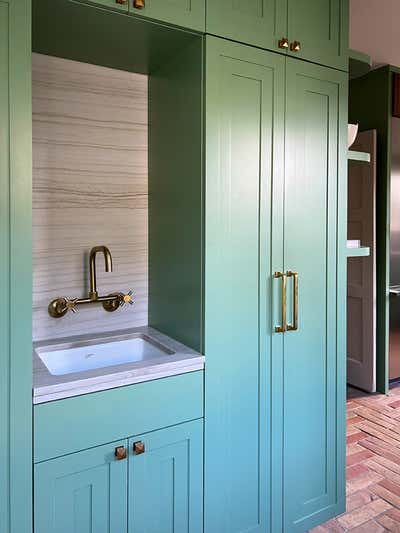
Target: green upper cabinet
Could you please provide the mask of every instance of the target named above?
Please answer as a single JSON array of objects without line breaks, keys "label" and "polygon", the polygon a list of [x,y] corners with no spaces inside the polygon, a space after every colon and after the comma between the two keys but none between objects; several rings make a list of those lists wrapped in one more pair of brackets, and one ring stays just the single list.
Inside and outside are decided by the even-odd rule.
[{"label": "green upper cabinet", "polygon": [[291,43],[289,53],[294,56],[324,65],[347,71],[348,67],[349,4],[347,0],[288,0],[288,36]]},{"label": "green upper cabinet", "polygon": [[152,19],[199,31],[204,31],[205,27],[205,0],[129,0],[129,12],[135,16]]},{"label": "green upper cabinet", "polygon": [[121,441],[94,448],[35,465],[35,510],[34,514],[35,532],[40,533],[127,533],[127,460],[117,460],[115,453],[116,449],[123,447],[126,453],[126,441]]},{"label": "green upper cabinet", "polygon": [[287,35],[287,0],[207,0],[207,14],[206,29],[207,33],[250,44],[263,48],[274,50],[279,50],[279,41]]},{"label": "green upper cabinet", "polygon": [[79,2],[84,3],[93,4],[108,8],[110,8],[125,12],[128,12],[129,6],[128,0],[78,0]]},{"label": "green upper cabinet", "polygon": [[177,426],[150,433],[130,439],[129,476],[129,504],[128,533],[203,533],[203,420],[197,420]]},{"label": "green upper cabinet", "polygon": [[211,34],[235,40],[240,42],[283,53],[288,53],[313,62],[343,70],[348,70],[348,0],[207,0],[207,12],[206,31]]}]

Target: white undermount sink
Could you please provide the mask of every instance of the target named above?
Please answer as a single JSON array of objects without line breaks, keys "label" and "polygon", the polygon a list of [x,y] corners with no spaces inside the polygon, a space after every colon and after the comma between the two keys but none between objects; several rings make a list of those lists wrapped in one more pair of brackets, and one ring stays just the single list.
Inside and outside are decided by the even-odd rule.
[{"label": "white undermount sink", "polygon": [[55,376],[58,376],[130,363],[137,363],[175,354],[176,353],[148,336],[143,334],[136,334],[126,338],[112,339],[103,339],[100,341],[91,341],[61,345],[49,346],[37,350],[38,355],[50,373]]}]

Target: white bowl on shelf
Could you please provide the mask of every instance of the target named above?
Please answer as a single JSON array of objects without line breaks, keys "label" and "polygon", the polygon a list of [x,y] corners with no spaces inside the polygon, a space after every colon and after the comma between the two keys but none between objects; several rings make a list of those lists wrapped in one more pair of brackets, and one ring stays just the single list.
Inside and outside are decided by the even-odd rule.
[{"label": "white bowl on shelf", "polygon": [[359,125],[357,124],[348,124],[348,148],[350,148],[354,143],[356,139],[358,133]]}]

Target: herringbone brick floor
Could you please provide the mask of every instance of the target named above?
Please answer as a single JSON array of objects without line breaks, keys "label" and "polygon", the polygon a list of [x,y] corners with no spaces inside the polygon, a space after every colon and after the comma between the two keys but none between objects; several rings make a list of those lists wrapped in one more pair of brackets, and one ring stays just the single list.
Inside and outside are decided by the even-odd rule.
[{"label": "herringbone brick floor", "polygon": [[354,390],[349,390],[347,405],[347,510],[345,514],[312,530],[312,533],[340,533],[344,532],[365,533],[400,532],[400,386],[395,386],[388,395],[367,395]]}]

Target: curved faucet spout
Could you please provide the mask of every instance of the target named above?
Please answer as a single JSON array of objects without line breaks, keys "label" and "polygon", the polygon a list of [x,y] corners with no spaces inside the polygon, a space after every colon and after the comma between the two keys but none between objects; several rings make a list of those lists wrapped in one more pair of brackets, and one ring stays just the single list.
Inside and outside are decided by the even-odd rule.
[{"label": "curved faucet spout", "polygon": [[96,257],[97,253],[103,253],[105,260],[105,272],[112,272],[112,257],[109,249],[105,246],[97,246],[91,249],[89,262],[90,264],[90,289],[89,296],[91,300],[97,300],[98,296],[96,281]]}]

